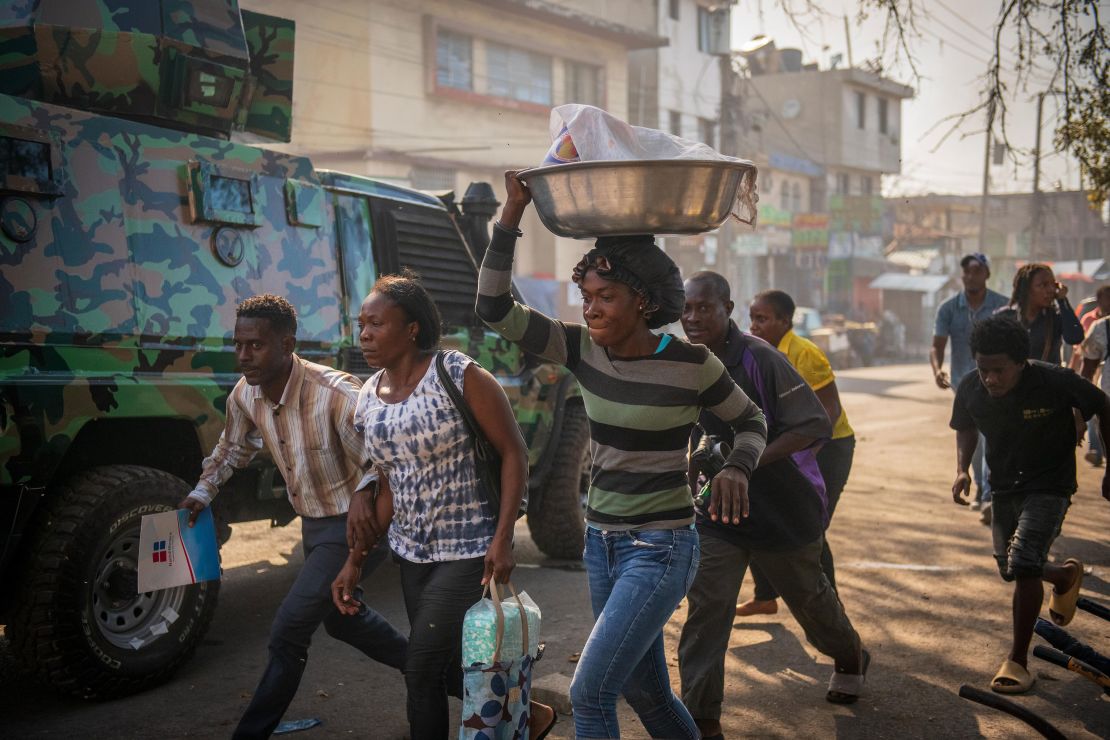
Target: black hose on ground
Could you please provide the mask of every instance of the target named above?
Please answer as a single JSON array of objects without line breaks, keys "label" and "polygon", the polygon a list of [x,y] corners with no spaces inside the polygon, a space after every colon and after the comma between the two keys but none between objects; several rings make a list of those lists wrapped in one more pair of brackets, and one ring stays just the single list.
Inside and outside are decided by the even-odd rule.
[{"label": "black hose on ground", "polygon": [[1046,720],[1033,712],[995,693],[979,689],[965,684],[958,689],[960,697],[989,707],[1016,717],[1027,724],[1049,740],[1066,740],[1066,736]]}]

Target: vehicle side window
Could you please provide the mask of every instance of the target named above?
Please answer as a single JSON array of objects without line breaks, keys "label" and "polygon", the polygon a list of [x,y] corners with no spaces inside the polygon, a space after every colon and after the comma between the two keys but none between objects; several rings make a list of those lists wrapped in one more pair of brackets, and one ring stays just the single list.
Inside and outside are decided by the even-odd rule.
[{"label": "vehicle side window", "polygon": [[20,192],[32,194],[56,195],[61,192],[57,182],[59,171],[58,152],[50,138],[28,128],[0,124],[0,192]]},{"label": "vehicle side window", "polygon": [[378,271],[373,252],[373,233],[371,229],[369,204],[366,197],[342,193],[333,193],[338,239],[338,255],[343,283],[342,292],[345,298],[346,325],[354,332],[354,323],[357,318],[362,301],[371,289],[378,275]]}]

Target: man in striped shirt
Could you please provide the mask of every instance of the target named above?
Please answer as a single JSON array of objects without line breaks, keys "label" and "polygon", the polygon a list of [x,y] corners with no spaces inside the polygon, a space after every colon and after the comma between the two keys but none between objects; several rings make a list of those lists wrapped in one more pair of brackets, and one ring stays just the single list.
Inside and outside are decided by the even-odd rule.
[{"label": "man in striped shirt", "polygon": [[368,496],[354,491],[369,464],[362,439],[353,426],[353,413],[360,387],[356,377],[302,359],[295,354],[296,313],[286,299],[265,293],[239,303],[233,338],[237,358],[243,376],[228,396],[226,426],[212,454],[204,460],[198,485],[179,506],[191,511],[190,526],[236,469],[244,468],[265,445],[285,480],[290,502],[301,517],[305,564],[282,603],[271,628],[268,665],[250,703],[235,732],[235,738],[269,738],[296,693],[306,662],[311,636],[322,622],[329,634],[357,648],[371,658],[399,670],[403,668],[408,640],[375,611],[365,607],[357,616],[343,616],[332,604],[331,584],[348,557],[347,518],[353,495]]}]

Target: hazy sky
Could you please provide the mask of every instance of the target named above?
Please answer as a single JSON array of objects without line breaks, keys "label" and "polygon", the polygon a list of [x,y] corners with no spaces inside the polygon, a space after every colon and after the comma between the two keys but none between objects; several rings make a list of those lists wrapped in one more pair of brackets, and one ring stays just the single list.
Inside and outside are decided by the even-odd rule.
[{"label": "hazy sky", "polygon": [[[902,104],[902,174],[884,177],[883,194],[980,193],[982,188],[985,115],[981,114],[940,143],[949,126],[941,120],[976,106],[993,45],[991,36],[999,5],[996,0],[918,0],[914,5],[919,10],[918,37],[910,39],[920,79],[916,79],[904,61],[892,67],[893,57],[887,53],[885,75],[916,88],[916,97]],[[824,70],[833,54],[842,53],[847,64],[844,15],[849,17],[853,58],[857,67],[866,59],[876,57],[883,30],[882,18],[876,14],[861,23],[858,18],[859,0],[821,0],[818,4],[830,14],[822,19],[809,19],[803,35],[790,21],[776,0],[742,0],[732,9],[732,42],[737,48],[760,32],[772,37],[778,47],[802,48],[805,62],[817,61]],[[1025,89],[1010,92],[1007,131],[1013,146],[1025,148],[1016,166],[1009,157],[1004,165],[991,167],[991,192],[1029,192],[1032,187],[1032,152],[1035,137],[1036,93],[1047,88],[1052,73],[1047,59],[1037,63],[1043,69]],[[1056,100],[1050,95],[1045,102],[1042,127],[1042,189],[1052,189],[1058,180],[1066,190],[1079,187],[1079,167],[1072,158],[1054,152],[1052,141],[1058,114]],[[1003,65],[1012,64],[1017,55],[1004,52]],[[783,0],[788,6],[803,7],[804,0]],[[1015,47],[1015,39],[1010,37],[1006,46]]]}]

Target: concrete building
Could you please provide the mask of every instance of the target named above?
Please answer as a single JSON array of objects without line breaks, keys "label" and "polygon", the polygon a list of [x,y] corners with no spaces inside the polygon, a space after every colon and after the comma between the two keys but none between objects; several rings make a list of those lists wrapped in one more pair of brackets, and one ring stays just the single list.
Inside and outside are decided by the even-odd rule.
[{"label": "concrete building", "polygon": [[[650,24],[651,31],[668,40],[667,45],[633,50],[629,53],[629,82],[628,121],[635,125],[663,130],[690,140],[702,142],[726,154],[739,155],[721,125],[723,81],[726,77],[730,54],[730,12],[735,0],[658,0],[639,3],[640,11]],[[661,238],[661,244],[686,274],[706,267],[728,273],[727,252],[718,248],[718,242],[731,240],[732,228],[726,225],[719,232],[706,235]]]},{"label": "concrete building", "polygon": [[1057,272],[1077,290],[1083,292],[1091,282],[1102,277],[1104,261],[1110,260],[1110,228],[1099,212],[1091,209],[1084,191],[1049,191],[1036,195],[1032,193],[998,194],[988,196],[985,236],[980,246],[981,197],[977,196],[931,195],[891,199],[887,206],[889,229],[888,256],[896,259],[910,251],[939,256],[940,262],[927,268],[926,272],[955,273],[960,256],[971,251],[984,251],[992,260],[991,287],[1006,294],[1010,292],[1013,275],[1021,264],[1033,261],[1047,262],[1057,266]]},{"label": "concrete building", "polygon": [[762,247],[763,263],[749,272],[759,272],[768,283],[792,293],[799,302],[871,318],[879,304],[877,294],[868,286],[884,269],[882,175],[900,173],[901,101],[913,96],[913,89],[866,69],[819,69],[816,64],[803,64],[799,49],[776,49],[771,39],[759,37],[744,45],[737,57],[746,69],[737,81],[736,118],[741,149],[754,152],[760,168],[760,221],[768,226]]},{"label": "concrete building", "polygon": [[[489,181],[503,200],[503,171],[540,165],[550,144],[548,121],[551,107],[568,102],[593,103],[625,119],[629,96],[628,51],[665,45],[644,0],[564,0],[558,3],[535,0],[330,0],[326,3],[291,0],[242,0],[242,7],[293,19],[296,23],[293,137],[287,149],[311,155],[317,166],[387,179],[425,190],[454,190],[460,198],[470,181]],[[545,278],[566,277],[588,244],[553,237],[532,213],[521,226],[526,235],[518,252],[517,273]]]}]

